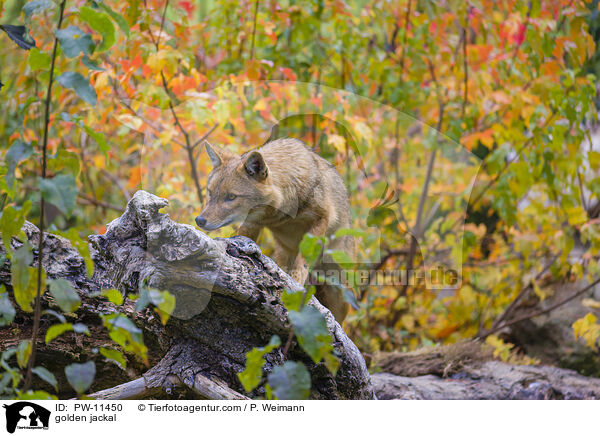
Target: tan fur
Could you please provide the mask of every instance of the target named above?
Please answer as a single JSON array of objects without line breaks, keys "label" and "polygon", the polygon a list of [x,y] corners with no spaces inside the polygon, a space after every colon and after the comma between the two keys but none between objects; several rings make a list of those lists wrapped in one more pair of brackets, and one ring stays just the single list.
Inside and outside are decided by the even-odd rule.
[{"label": "tan fur", "polygon": [[[206,148],[214,167],[208,178],[208,197],[207,205],[196,220],[199,226],[207,230],[212,230],[237,222],[242,222],[237,233],[256,240],[263,226],[269,228],[275,240],[274,258],[280,267],[290,274],[301,284],[305,282],[308,274],[307,265],[297,249],[305,233],[321,236],[330,236],[339,229],[351,227],[348,196],[345,186],[335,167],[308,148],[299,140],[286,138],[269,142],[262,147],[239,156],[206,144]],[[338,322],[342,322],[349,309],[340,290],[327,285],[318,285],[316,296],[322,304],[329,308]],[[354,248],[352,237],[335,239],[332,249],[346,251],[353,258]],[[227,198],[228,194],[235,194],[235,199]],[[331,269],[334,265],[326,265]]]}]

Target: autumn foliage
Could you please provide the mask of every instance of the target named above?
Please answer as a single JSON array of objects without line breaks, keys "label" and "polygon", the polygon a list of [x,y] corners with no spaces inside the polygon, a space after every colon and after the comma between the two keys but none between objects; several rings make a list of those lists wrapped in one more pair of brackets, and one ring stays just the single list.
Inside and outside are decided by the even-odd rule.
[{"label": "autumn foliage", "polygon": [[[592,147],[590,134],[597,123],[596,76],[598,3],[568,0],[506,1],[348,1],[334,0],[288,1],[68,0],[33,0],[7,24],[26,24],[36,45],[26,52],[3,33],[0,63],[2,118],[0,137],[4,156],[0,221],[4,244],[11,257],[10,236],[18,236],[23,219],[39,224],[41,195],[46,199],[45,224],[48,231],[69,237],[91,265],[85,241],[90,233],[103,233],[105,224],[121,214],[134,191],[142,188],[170,200],[169,215],[191,225],[205,198],[206,179],[211,167],[200,143],[205,139],[237,153],[259,146],[271,137],[297,136],[334,164],[349,187],[360,264],[376,271],[419,270],[442,266],[459,272],[458,286],[432,287],[421,281],[404,284],[381,284],[357,279],[352,289],[354,306],[344,326],[361,351],[404,350],[480,336],[503,352],[508,346],[495,335],[512,322],[515,299],[545,300],[557,283],[594,281],[598,276],[600,196],[600,151]],[[589,316],[574,323],[575,333],[596,348],[600,333],[592,301]],[[34,308],[36,272],[32,267],[25,283],[17,284],[16,302],[24,311]],[[47,169],[42,173],[45,108],[51,64],[55,68],[48,114]],[[268,255],[273,246],[267,233],[258,243]],[[232,227],[210,235],[232,236]],[[5,292],[0,309],[10,303]]]}]

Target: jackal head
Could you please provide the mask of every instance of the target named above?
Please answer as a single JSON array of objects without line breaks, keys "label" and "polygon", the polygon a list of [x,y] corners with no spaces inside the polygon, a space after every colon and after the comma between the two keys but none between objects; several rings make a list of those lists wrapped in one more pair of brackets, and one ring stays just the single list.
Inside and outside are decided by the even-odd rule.
[{"label": "jackal head", "polygon": [[209,175],[207,185],[207,202],[205,207],[195,220],[197,225],[204,230],[214,230],[230,224],[242,222],[253,216],[259,218],[265,208],[270,202],[271,189],[268,177],[268,168],[261,154],[257,151],[249,152],[239,156],[205,142],[205,147],[212,164],[213,169]]}]

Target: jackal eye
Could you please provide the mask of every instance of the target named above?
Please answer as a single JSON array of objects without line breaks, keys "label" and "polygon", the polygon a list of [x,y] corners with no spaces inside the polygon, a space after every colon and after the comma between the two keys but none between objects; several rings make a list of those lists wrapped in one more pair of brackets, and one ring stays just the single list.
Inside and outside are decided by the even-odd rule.
[{"label": "jackal eye", "polygon": [[225,201],[232,201],[236,199],[237,197],[236,195],[232,193],[227,193],[225,197]]}]

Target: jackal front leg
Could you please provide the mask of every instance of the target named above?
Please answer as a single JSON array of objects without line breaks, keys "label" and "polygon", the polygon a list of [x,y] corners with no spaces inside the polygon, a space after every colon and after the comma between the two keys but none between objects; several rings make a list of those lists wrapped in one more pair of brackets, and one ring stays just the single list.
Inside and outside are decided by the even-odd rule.
[{"label": "jackal front leg", "polygon": [[[298,283],[303,284],[305,283],[309,273],[309,267],[302,255],[299,252],[296,258],[292,267],[291,275]],[[317,220],[309,229],[307,232],[315,236],[325,236],[328,224],[328,220],[324,218]]]},{"label": "jackal front leg", "polygon": [[256,225],[247,223],[242,223],[244,224],[241,224],[237,231],[237,235],[240,236],[245,236],[251,239],[252,239],[255,243],[259,235],[261,228],[261,227]]}]

